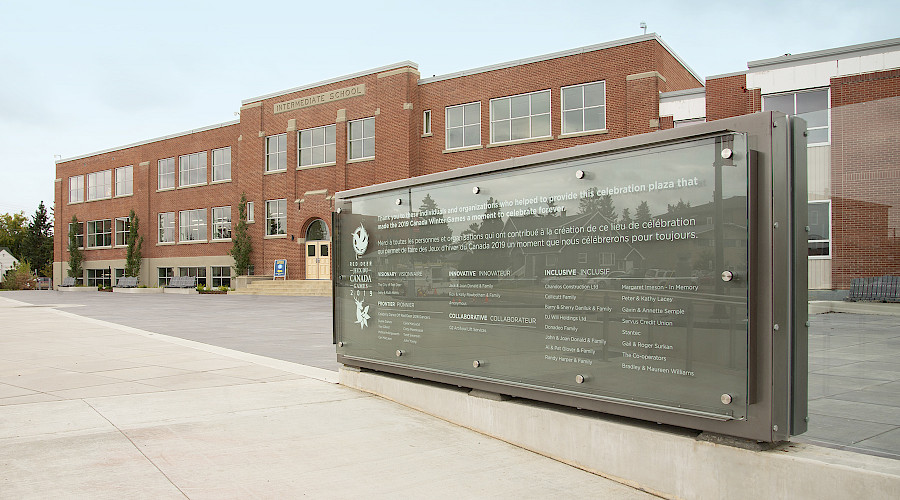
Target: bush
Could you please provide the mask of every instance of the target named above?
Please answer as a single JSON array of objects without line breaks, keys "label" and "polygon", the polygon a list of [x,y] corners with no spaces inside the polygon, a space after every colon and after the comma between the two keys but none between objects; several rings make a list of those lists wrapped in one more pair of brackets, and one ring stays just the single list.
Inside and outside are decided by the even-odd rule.
[{"label": "bush", "polygon": [[20,262],[19,264],[7,272],[3,282],[3,288],[9,290],[26,290],[35,288],[36,279],[32,272],[30,264],[27,262]]}]

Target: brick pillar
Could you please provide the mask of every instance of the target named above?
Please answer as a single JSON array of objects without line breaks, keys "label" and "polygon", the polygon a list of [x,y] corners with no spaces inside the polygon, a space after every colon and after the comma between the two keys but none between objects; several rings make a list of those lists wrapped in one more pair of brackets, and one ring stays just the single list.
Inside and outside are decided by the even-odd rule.
[{"label": "brick pillar", "polygon": [[655,71],[626,76],[626,120],[627,136],[646,133],[660,129],[659,102],[660,82],[665,82],[665,78]]}]

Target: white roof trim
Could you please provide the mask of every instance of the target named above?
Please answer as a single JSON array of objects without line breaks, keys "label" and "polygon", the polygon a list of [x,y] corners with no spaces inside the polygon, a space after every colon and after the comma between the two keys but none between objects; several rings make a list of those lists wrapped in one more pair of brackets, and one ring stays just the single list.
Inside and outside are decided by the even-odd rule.
[{"label": "white roof trim", "polygon": [[180,137],[206,131],[233,125],[240,124],[239,119],[230,121],[177,133],[151,139],[116,147],[68,158],[57,160],[56,163],[57,164],[73,161],[111,152],[122,150],[164,140]]},{"label": "white roof trim", "polygon": [[690,97],[692,96],[701,97],[705,96],[706,91],[705,87],[701,87],[697,88],[689,89],[667,92],[660,93],[660,100],[669,99],[675,99],[681,97]]},{"label": "white roof trim", "polygon": [[747,62],[748,68],[756,68],[787,63],[794,63],[816,59],[837,59],[842,56],[856,52],[873,51],[887,52],[884,49],[892,48],[900,50],[900,38],[890,39],[860,44],[816,51],[798,54],[787,55]]},{"label": "white roof trim", "polygon": [[702,78],[692,69],[655,33],[632,37],[578,48],[577,48],[521,59],[500,63],[424,79],[419,80],[419,85],[457,78],[538,62],[585,53],[636,43],[653,40],[657,41],[667,51],[687,70],[699,81],[703,82]]},{"label": "white roof trim", "polygon": [[404,61],[380,67],[329,79],[318,82],[260,96],[243,100],[241,105],[245,105],[256,102],[293,93],[311,89],[343,81],[370,75],[401,68],[406,67],[411,67],[418,70],[418,65],[410,61]]}]

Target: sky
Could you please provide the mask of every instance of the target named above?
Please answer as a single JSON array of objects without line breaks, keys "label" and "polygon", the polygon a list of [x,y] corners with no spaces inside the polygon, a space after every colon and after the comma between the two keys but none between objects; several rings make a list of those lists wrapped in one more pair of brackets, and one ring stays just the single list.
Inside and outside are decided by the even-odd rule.
[{"label": "sky", "polygon": [[262,2],[188,0],[44,1],[0,0],[0,213],[24,212],[30,217],[42,200],[49,209],[53,204],[55,161],[232,120],[243,100],[402,61],[415,61],[423,78],[640,35],[642,22],[702,77],[745,70],[748,61],[900,37],[900,1],[758,1],[754,2],[664,1],[467,1],[441,2],[384,0],[324,2],[269,0]]}]

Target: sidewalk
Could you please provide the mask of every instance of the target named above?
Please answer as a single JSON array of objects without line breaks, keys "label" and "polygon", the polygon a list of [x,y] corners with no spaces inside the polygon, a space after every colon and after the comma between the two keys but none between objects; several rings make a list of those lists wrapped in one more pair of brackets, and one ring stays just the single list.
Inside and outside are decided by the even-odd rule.
[{"label": "sidewalk", "polygon": [[33,305],[0,298],[0,498],[294,498],[304,496],[315,498],[549,498],[652,498],[642,492],[398,405],[330,382],[334,372],[191,341],[67,313],[49,305]]}]

